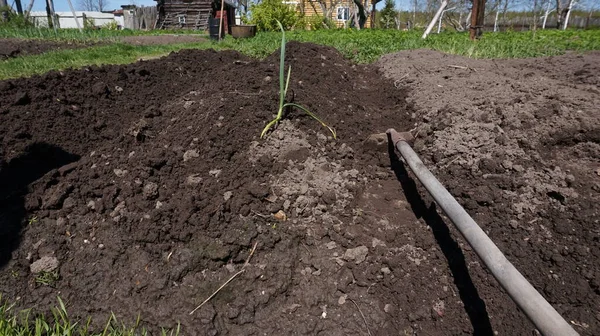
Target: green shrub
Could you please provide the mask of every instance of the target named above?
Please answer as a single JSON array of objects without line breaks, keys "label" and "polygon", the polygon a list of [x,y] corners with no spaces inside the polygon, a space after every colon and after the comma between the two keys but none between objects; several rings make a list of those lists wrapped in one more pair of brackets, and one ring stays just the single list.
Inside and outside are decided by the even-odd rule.
[{"label": "green shrub", "polygon": [[252,4],[250,7],[250,12],[251,16],[248,23],[257,25],[257,29],[260,31],[275,31],[280,30],[276,21],[280,21],[285,30],[289,30],[299,24],[302,25],[301,18],[293,6],[285,4],[280,0],[264,0],[257,4]]},{"label": "green shrub", "polygon": [[306,28],[312,30],[332,29],[337,27],[335,23],[329,18],[319,15],[313,15],[315,16],[305,17]]},{"label": "green shrub", "polygon": [[90,18],[84,17],[83,28],[87,30],[92,30],[96,29],[95,22],[96,21],[92,18]]},{"label": "green shrub", "polygon": [[0,17],[0,28],[25,28],[34,26],[30,21],[26,20],[24,16],[18,14],[9,7],[5,6],[6,7],[0,7],[0,11],[0,15],[3,15],[1,13],[6,13],[7,16],[5,21]]},{"label": "green shrub", "polygon": [[101,26],[101,29],[112,30],[118,30],[118,25],[116,21],[111,21]]}]

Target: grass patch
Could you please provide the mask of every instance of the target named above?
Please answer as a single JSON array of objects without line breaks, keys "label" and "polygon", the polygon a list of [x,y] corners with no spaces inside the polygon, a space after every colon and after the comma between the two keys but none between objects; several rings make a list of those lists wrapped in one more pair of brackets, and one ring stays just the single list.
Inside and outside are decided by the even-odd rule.
[{"label": "grass patch", "polygon": [[[358,63],[369,63],[375,61],[382,55],[397,51],[424,48],[475,58],[521,58],[557,55],[569,51],[577,51],[600,50],[600,30],[548,30],[533,32],[517,32],[487,33],[478,41],[469,41],[467,33],[451,33],[433,34],[423,41],[420,31],[376,30],[366,29],[360,31],[348,30],[293,31],[285,33],[287,40],[316,43],[331,46],[337,49],[346,57]],[[61,70],[69,68],[79,68],[90,65],[115,64],[125,64],[133,62],[143,57],[154,57],[187,48],[196,49],[234,49],[253,57],[264,58],[280,47],[281,33],[273,32],[264,32],[251,39],[234,39],[229,36],[220,43],[206,41],[201,42],[166,45],[135,46],[118,43],[79,49],[63,50],[5,60],[0,62],[0,80],[45,73],[51,70]],[[115,31],[106,31],[102,34],[111,34]],[[103,30],[90,32],[95,34]],[[70,30],[69,34],[78,32]]]},{"label": "grass patch", "polygon": [[130,30],[86,29],[81,32],[76,29],[58,29],[57,31],[47,28],[37,28],[33,27],[27,28],[0,27],[0,38],[42,39],[56,41],[63,41],[94,42],[104,40],[115,40],[120,37],[131,36],[160,35],[168,34],[191,35],[201,35],[205,37],[206,33],[193,30],[153,30],[149,31],[139,30]]},{"label": "grass patch", "polygon": [[[304,42],[309,42],[331,46],[337,49],[348,58],[359,63],[369,63],[374,61],[384,54],[398,51],[425,48],[475,58],[518,58],[548,56],[560,54],[570,50],[577,51],[600,50],[600,30],[569,30],[565,31],[551,30],[532,32],[517,32],[485,33],[479,41],[470,41],[467,33],[453,33],[432,34],[425,40],[421,38],[422,31],[379,30],[367,29],[361,31],[349,30],[291,31],[286,34],[287,39]],[[260,58],[267,56],[277,49],[281,37],[280,33],[270,32],[258,34],[254,39],[240,40],[227,38],[220,47],[236,49],[246,54]]]},{"label": "grass patch", "polygon": [[[140,325],[140,320],[139,315],[134,326],[128,326],[118,321],[112,313],[104,325],[103,330],[92,330],[91,327],[92,322],[90,318],[84,321],[71,319],[68,314],[65,306],[62,300],[58,298],[59,305],[51,309],[51,317],[46,317],[43,315],[33,315],[31,310],[14,311],[14,305],[10,305],[4,301],[0,307],[0,335],[7,336],[119,336],[145,336],[150,335],[149,331]],[[160,336],[177,336],[181,333],[179,324],[176,328],[168,330],[166,329],[161,329]]]},{"label": "grass patch", "polygon": [[12,58],[4,61],[0,61],[0,80],[4,79],[20,77],[26,77],[38,74],[42,74],[54,70],[61,70],[69,68],[79,68],[91,65],[118,64],[125,64],[132,63],[143,57],[152,57],[166,55],[171,52],[183,49],[202,49],[209,48],[212,44],[204,42],[198,43],[187,43],[164,45],[135,46],[121,43],[116,43],[108,45],[77,49],[58,50],[41,54],[22,57]]},{"label": "grass patch", "polygon": [[54,285],[60,278],[58,271],[46,272],[48,271],[42,271],[35,277],[35,281],[37,284],[54,287]]}]

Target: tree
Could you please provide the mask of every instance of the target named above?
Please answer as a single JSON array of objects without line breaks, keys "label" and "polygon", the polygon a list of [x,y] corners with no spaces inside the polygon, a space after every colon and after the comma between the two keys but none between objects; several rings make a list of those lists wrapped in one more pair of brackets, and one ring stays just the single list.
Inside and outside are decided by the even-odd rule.
[{"label": "tree", "polygon": [[370,14],[367,7],[367,1],[369,0],[353,0],[355,5],[357,9],[357,13],[359,24],[359,28],[364,28],[364,26]]},{"label": "tree", "polygon": [[[321,8],[321,13],[323,13],[323,19],[326,20],[332,17],[333,11],[341,2],[341,0],[317,0],[316,2],[318,3]],[[308,2],[312,4],[312,0]],[[334,28],[332,27],[327,27],[330,28]]]},{"label": "tree", "polygon": [[376,5],[382,0],[372,0],[372,7],[370,15],[371,21],[371,28],[373,28],[375,27],[375,23]]},{"label": "tree", "polygon": [[395,4],[394,0],[385,0],[384,8],[380,11],[379,20],[379,27],[384,29],[395,28],[396,26],[396,18],[398,13],[395,9]]},{"label": "tree", "polygon": [[433,27],[440,17],[448,4],[448,0],[442,0],[442,1],[438,10],[429,24],[426,29],[422,37],[424,40],[431,31]]},{"label": "tree", "polygon": [[560,29],[566,29],[566,22],[568,25],[567,19],[568,21],[568,16],[575,2],[574,0],[556,0],[556,8],[557,28]]},{"label": "tree", "polygon": [[249,23],[257,25],[258,31],[278,31],[279,27],[276,21],[280,21],[285,30],[288,30],[294,26],[300,19],[294,7],[284,3],[280,0],[264,0],[257,4],[252,4],[250,7],[250,11],[251,17]]},{"label": "tree", "polygon": [[77,7],[79,10],[88,11],[103,11],[107,9],[109,4],[108,0],[77,0]]}]

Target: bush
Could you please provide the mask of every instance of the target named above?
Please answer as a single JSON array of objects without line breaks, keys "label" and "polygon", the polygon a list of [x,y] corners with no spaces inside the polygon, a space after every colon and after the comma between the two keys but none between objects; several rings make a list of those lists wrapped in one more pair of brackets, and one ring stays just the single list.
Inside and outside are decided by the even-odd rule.
[{"label": "bush", "polygon": [[289,30],[301,23],[301,18],[294,7],[294,6],[283,4],[281,0],[264,0],[257,4],[252,4],[250,7],[250,16],[249,23],[257,25],[257,29],[260,31],[278,31],[279,29],[277,22],[280,21],[285,30]]},{"label": "bush", "polygon": [[105,24],[101,26],[101,29],[112,30],[118,30],[118,25],[116,21],[110,21],[112,22],[105,23]]},{"label": "bush", "polygon": [[9,7],[8,6],[4,7],[0,7],[0,15],[5,12],[7,16],[5,22],[0,16],[0,27],[5,28],[25,28],[34,26],[30,21],[26,20],[24,16],[18,14]]},{"label": "bush", "polygon": [[323,16],[317,15],[313,15],[315,16],[305,17],[305,24],[307,29],[313,30],[332,29],[337,27],[335,23],[329,18],[327,18]]},{"label": "bush", "polygon": [[92,18],[88,18],[84,16],[83,27],[84,29],[89,30],[93,30],[97,29],[95,25],[95,20]]}]

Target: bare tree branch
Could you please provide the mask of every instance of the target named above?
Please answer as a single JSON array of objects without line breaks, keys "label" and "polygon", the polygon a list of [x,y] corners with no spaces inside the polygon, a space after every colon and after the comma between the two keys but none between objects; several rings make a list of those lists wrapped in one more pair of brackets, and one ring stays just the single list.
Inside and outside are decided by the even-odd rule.
[{"label": "bare tree branch", "polygon": [[109,4],[108,0],[77,0],[77,7],[79,10],[88,11],[103,11],[107,9],[109,5]]}]

